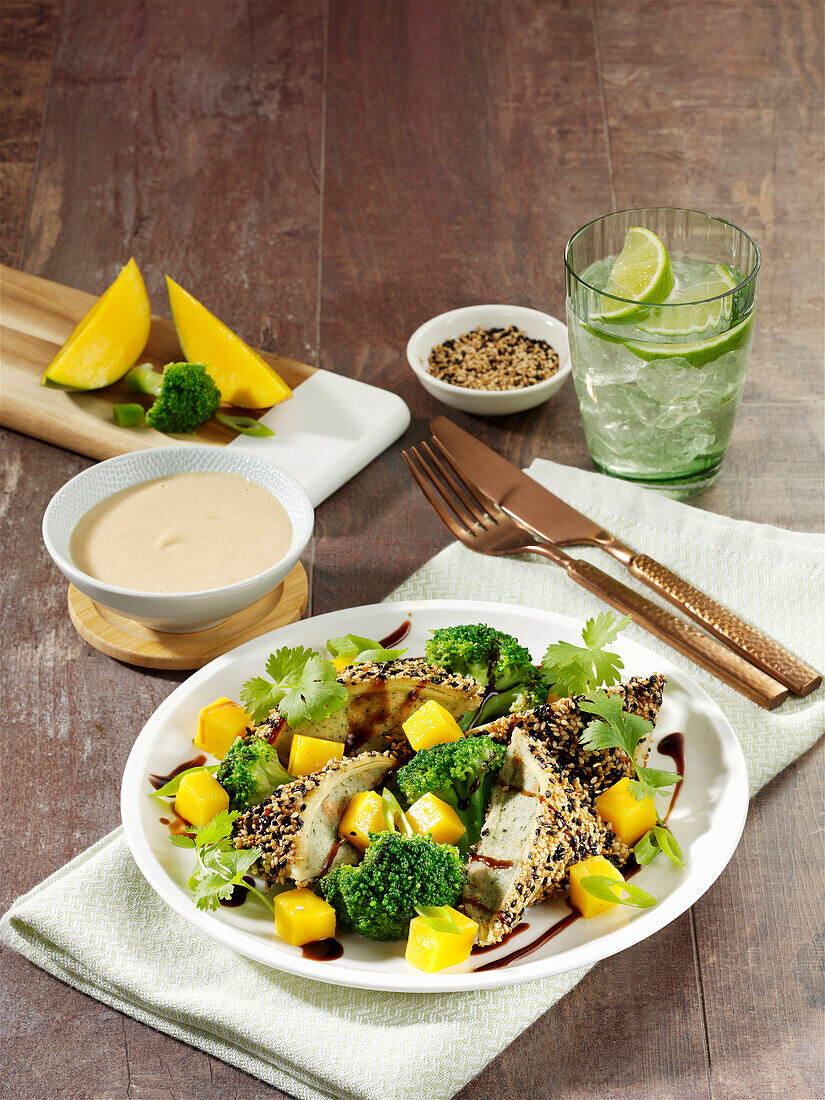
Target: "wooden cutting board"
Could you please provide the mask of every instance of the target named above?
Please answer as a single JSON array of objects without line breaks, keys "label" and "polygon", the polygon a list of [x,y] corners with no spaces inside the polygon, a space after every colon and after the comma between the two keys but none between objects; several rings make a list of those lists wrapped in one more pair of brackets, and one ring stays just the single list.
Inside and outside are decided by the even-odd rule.
[{"label": "wooden cutting board", "polygon": [[[92,295],[0,264],[0,365],[2,372],[0,399],[0,425],[87,456],[100,460],[134,450],[184,442],[223,446],[232,441],[238,434],[211,421],[190,436],[167,436],[147,427],[136,429],[119,428],[112,421],[113,404],[138,400],[121,382],[96,392],[74,393],[40,385],[40,380],[47,365],[97,298]],[[172,321],[153,316],[148,344],[139,360],[161,366],[183,358]],[[256,348],[263,359],[274,367],[292,389],[296,389],[319,369]],[[244,414],[260,416],[262,410],[240,410]]]}]

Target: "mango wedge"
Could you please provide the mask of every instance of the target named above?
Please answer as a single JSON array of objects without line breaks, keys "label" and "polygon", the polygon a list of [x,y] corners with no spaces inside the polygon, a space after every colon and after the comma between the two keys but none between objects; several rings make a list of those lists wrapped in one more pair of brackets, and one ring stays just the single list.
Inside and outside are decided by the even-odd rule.
[{"label": "mango wedge", "polygon": [[268,408],[290,397],[292,391],[276,372],[252,349],[190,294],[167,276],[168,293],[174,322],[181,347],[188,361],[204,363],[219,389],[223,401],[231,405],[247,408]]},{"label": "mango wedge", "polygon": [[49,364],[41,380],[41,385],[55,385],[83,391],[102,388],[120,380],[135,363],[146,346],[151,325],[151,309],[144,282],[134,258],[130,260],[115,280],[77,325],[61,349]]}]

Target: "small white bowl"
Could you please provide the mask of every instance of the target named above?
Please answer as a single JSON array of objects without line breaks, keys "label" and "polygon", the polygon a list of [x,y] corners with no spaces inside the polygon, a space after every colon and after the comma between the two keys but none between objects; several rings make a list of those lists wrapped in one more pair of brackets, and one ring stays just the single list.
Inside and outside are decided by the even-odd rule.
[{"label": "small white bowl", "polygon": [[[54,495],[45,512],[41,531],[49,554],[64,576],[94,602],[160,631],[178,633],[205,629],[254,604],[277,586],[295,565],[309,540],[314,526],[314,511],[306,492],[293,477],[268,460],[233,449],[183,445],[142,450],[107,459],[75,476]],[[283,504],[292,525],[292,540],[285,557],[270,568],[246,580],[215,589],[180,593],[154,593],[123,588],[100,581],[77,569],[69,550],[71,535],[78,521],[89,509],[117,491],[154,479],[179,473],[202,471],[230,472],[251,479],[273,494]],[[229,525],[227,533],[243,536]]]},{"label": "small white bowl", "polygon": [[[436,316],[419,327],[410,338],[407,345],[407,358],[410,366],[425,389],[432,395],[447,405],[474,414],[495,416],[520,412],[537,406],[557,392],[571,373],[567,327],[562,322],[548,314],[524,307],[508,305],[485,304],[460,308]],[[523,331],[529,338],[546,340],[559,356],[559,369],[552,377],[527,387],[498,391],[487,391],[458,386],[438,379],[428,371],[429,355],[433,348],[447,340],[461,336],[479,327],[486,329],[505,328],[511,325]]]}]

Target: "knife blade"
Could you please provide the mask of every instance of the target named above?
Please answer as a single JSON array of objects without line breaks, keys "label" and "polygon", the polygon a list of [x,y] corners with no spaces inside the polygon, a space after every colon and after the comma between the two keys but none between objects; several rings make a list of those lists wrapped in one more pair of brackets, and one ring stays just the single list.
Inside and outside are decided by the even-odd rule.
[{"label": "knife blade", "polygon": [[630,573],[756,667],[773,677],[799,696],[806,696],[821,686],[822,677],[817,671],[723,606],[644,553],[638,553],[538,483],[500,455],[446,418],[438,417],[430,425],[436,443],[459,470],[465,469],[481,491],[525,528],[556,546],[595,545],[623,563]]},{"label": "knife blade", "polygon": [[510,462],[446,418],[438,417],[430,425],[433,435],[455,462],[471,471],[475,481],[488,496],[514,518],[540,536],[560,546],[578,544],[601,544],[612,537],[605,530],[539,484]]}]

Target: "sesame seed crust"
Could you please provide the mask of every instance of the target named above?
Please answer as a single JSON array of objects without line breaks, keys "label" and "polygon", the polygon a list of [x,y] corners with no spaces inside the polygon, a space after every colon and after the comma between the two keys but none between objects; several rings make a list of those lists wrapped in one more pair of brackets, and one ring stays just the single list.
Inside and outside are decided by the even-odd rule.
[{"label": "sesame seed crust", "polygon": [[[486,734],[499,743],[508,743],[516,730],[522,730],[545,744],[561,770],[571,773],[581,786],[588,806],[592,809],[596,799],[601,792],[624,777],[632,777],[634,773],[633,762],[619,749],[587,750],[579,742],[579,737],[594,716],[580,709],[584,696],[557,700],[522,714],[507,715],[472,731],[475,735]],[[624,710],[642,717],[655,724],[661,704],[666,681],[663,676],[656,674],[646,678],[636,678],[607,689],[607,694],[622,696]],[[640,762],[647,757],[650,743],[642,743],[637,753]]]},{"label": "sesame seed crust", "polygon": [[253,867],[253,872],[273,883],[284,883],[293,876],[293,866],[296,860],[298,839],[304,822],[308,804],[332,775],[363,767],[366,762],[386,760],[388,769],[396,762],[389,753],[370,752],[353,757],[330,761],[322,770],[300,777],[281,786],[264,802],[245,811],[235,822],[233,832],[233,847],[240,849],[259,847],[262,851],[262,856]]}]

